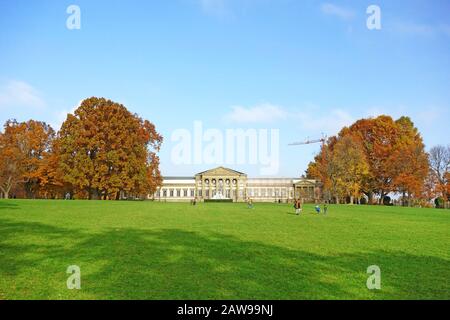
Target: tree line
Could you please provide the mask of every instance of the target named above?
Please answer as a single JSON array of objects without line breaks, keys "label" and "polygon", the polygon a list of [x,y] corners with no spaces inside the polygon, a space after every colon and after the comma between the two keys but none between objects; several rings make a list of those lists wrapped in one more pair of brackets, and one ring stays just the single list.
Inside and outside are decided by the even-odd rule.
[{"label": "tree line", "polygon": [[450,146],[434,146],[427,154],[422,137],[410,118],[402,117],[394,121],[390,116],[383,115],[375,118],[363,119],[357,121],[349,127],[345,127],[335,136],[328,138],[322,147],[319,153],[309,165],[306,174],[309,178],[322,180],[325,198],[338,203],[366,203],[391,204],[390,194],[396,193],[403,205],[418,205],[429,206],[433,200],[438,207],[450,200]]},{"label": "tree line", "polygon": [[162,180],[159,168],[159,159],[158,155],[163,139],[152,123],[128,111],[124,105],[103,98],[91,97],[83,101],[73,114],[68,114],[58,133],[49,125],[43,122],[32,120],[25,122],[9,120],[5,123],[3,132],[0,133],[0,195],[6,198],[14,197],[29,198],[62,198],[68,196],[79,199],[119,199],[125,197],[142,197],[155,192]]}]

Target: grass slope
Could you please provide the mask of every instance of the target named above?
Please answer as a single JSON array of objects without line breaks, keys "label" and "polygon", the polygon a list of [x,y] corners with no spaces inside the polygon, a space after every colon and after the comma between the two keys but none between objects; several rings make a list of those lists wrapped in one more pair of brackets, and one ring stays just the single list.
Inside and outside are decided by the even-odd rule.
[{"label": "grass slope", "polygon": [[[201,204],[193,208],[189,204],[134,202],[0,200],[0,299],[433,299],[450,299],[450,211],[389,207],[349,206],[331,206],[328,216],[315,216],[311,205],[302,216],[294,216],[291,205],[257,204],[253,210],[247,209],[245,204]],[[382,290],[370,291],[366,287],[368,265],[379,265],[382,273]],[[78,265],[81,269],[81,290],[68,290],[66,285],[68,265]]]}]

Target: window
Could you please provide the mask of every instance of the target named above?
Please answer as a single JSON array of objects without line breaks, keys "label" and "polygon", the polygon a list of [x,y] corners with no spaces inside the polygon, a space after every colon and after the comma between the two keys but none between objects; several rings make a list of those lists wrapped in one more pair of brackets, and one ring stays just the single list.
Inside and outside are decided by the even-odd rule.
[{"label": "window", "polygon": [[198,190],[198,194],[201,198],[202,196],[202,190],[200,190],[202,189]]},{"label": "window", "polygon": [[170,197],[174,197],[174,191],[172,188],[170,191]]},{"label": "window", "polygon": [[187,197],[188,195],[188,190],[186,189],[185,188],[183,194],[184,192],[184,197]]},{"label": "window", "polygon": [[195,196],[195,190],[193,189],[191,189],[190,196],[193,197]]},{"label": "window", "polygon": [[165,188],[163,191],[163,197],[166,198],[167,196],[167,191]]},{"label": "window", "polygon": [[181,190],[179,189],[177,189],[177,194],[176,192],[178,198],[179,197],[181,196]]}]

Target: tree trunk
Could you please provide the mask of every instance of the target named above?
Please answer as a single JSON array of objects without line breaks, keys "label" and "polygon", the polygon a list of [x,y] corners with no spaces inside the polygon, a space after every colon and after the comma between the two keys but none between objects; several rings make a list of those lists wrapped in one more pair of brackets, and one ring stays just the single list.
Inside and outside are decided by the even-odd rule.
[{"label": "tree trunk", "polygon": [[366,192],[368,193],[366,194],[368,198],[368,204],[371,205],[373,204],[373,193],[369,191],[370,192]]},{"label": "tree trunk", "polygon": [[9,199],[9,193],[13,185],[13,181],[12,176],[9,176],[7,182],[4,183],[2,187],[1,185],[0,188],[2,190],[5,199]]},{"label": "tree trunk", "polygon": [[383,189],[382,191],[381,189],[380,194],[379,205],[383,205],[384,203],[384,198],[386,195]]},{"label": "tree trunk", "polygon": [[354,203],[354,196],[352,196],[354,195],[350,196],[350,204],[353,205]]}]

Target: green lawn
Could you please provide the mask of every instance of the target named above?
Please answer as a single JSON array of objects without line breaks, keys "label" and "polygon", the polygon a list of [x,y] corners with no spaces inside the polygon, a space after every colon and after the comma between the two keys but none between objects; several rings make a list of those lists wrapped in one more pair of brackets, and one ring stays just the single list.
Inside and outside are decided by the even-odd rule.
[{"label": "green lawn", "polygon": [[[450,299],[450,211],[389,207],[347,206],[330,206],[328,217],[313,214],[312,206],[306,206],[303,216],[294,216],[292,205],[256,204],[254,209],[247,209],[246,204],[203,204],[193,207],[188,204],[133,202],[0,200],[0,299],[433,299]],[[377,265],[381,267],[382,289],[378,291],[369,291],[366,286],[368,265]],[[69,265],[78,265],[81,269],[81,290],[68,290],[66,286],[67,275],[66,270]]]}]

